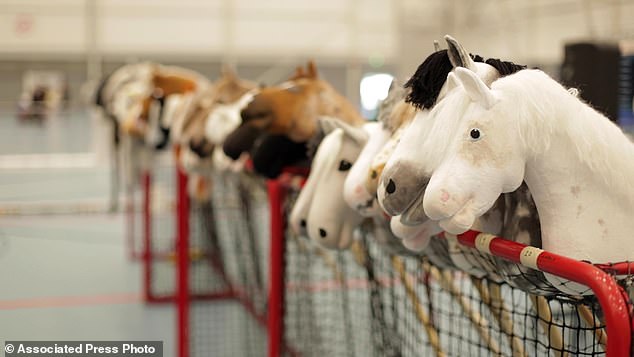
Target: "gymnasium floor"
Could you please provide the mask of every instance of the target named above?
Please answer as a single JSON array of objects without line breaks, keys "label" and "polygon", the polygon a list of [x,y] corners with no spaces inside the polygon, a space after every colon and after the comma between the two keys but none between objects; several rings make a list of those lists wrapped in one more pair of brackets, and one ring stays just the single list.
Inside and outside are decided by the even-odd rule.
[{"label": "gymnasium floor", "polygon": [[[0,319],[0,343],[6,340],[163,340],[165,356],[173,355],[175,315],[172,305],[148,305],[141,301],[141,276],[139,264],[129,259],[125,239],[123,214],[106,214],[108,191],[107,136],[101,135],[108,127],[90,117],[89,113],[80,111],[62,113],[41,123],[18,121],[10,110],[4,110],[0,115]],[[82,214],[72,213],[80,205],[92,213]]]}]

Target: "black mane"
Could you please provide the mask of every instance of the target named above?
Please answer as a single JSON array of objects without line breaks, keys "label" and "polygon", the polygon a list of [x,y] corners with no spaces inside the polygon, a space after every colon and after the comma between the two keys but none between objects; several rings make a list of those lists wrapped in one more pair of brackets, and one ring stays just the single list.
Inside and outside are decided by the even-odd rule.
[{"label": "black mane", "polygon": [[502,77],[515,73],[528,67],[525,65],[519,65],[512,62],[507,61],[503,61],[499,59],[490,58],[485,61],[485,63],[495,68],[499,72]]},{"label": "black mane", "polygon": [[[449,73],[453,68],[446,50],[440,50],[429,55],[403,87],[410,89],[410,91],[406,98],[406,102],[411,104],[419,109],[430,109],[435,103],[442,87],[446,80]],[[483,62],[482,57],[475,55],[470,56],[477,62]]]},{"label": "black mane", "polygon": [[[430,109],[435,104],[441,89],[445,82],[449,73],[453,68],[446,50],[442,50],[433,53],[427,57],[412,76],[403,87],[410,89],[410,93],[406,96],[406,101],[414,106],[418,109]],[[485,61],[483,57],[477,55],[469,54],[475,62],[483,62],[490,65],[496,69],[502,77],[516,72],[526,68],[524,65],[518,65],[514,63],[497,59],[488,59]]]},{"label": "black mane", "polygon": [[105,109],[105,104],[103,96],[103,91],[105,88],[112,74],[112,73],[109,74],[101,78],[99,83],[96,89],[93,100],[95,105],[101,107]]}]

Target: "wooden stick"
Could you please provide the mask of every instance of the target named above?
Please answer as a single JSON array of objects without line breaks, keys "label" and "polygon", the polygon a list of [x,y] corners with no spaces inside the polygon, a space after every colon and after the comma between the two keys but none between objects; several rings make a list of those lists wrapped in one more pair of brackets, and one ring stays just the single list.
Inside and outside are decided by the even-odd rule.
[{"label": "wooden stick", "polygon": [[501,352],[499,345],[490,335],[488,329],[488,321],[479,312],[472,309],[470,302],[462,293],[458,287],[454,283],[454,278],[450,271],[446,270],[441,274],[437,267],[432,266],[430,272],[435,280],[439,281],[445,290],[449,291],[453,298],[458,302],[462,309],[472,322],[481,338],[485,341],[490,351],[495,355],[500,356]]},{"label": "wooden stick", "polygon": [[603,346],[604,350],[606,349],[607,339],[607,335],[604,329],[600,328],[600,323],[594,314],[587,306],[583,305],[577,305],[577,310],[579,314],[580,314],[582,318],[588,325],[594,329],[594,333],[599,343]]},{"label": "wooden stick", "polygon": [[438,332],[432,324],[430,319],[423,307],[410,279],[408,279],[404,264],[401,258],[397,256],[392,256],[392,264],[394,268],[398,273],[401,281],[402,282],[408,296],[413,304],[416,315],[426,331],[431,345],[434,350],[436,356],[441,357],[445,357],[446,353],[441,349]]},{"label": "wooden stick", "polygon": [[315,245],[314,250],[323,260],[326,265],[332,270],[335,280],[341,284],[345,289],[345,286],[343,286],[344,280],[343,274],[339,268],[337,263],[330,253],[323,248],[319,246]]},{"label": "wooden stick", "polygon": [[512,348],[513,357],[527,357],[522,341],[514,334],[514,328],[512,318],[507,309],[502,298],[500,285],[495,283],[489,284],[489,289],[485,288],[482,283],[482,280],[474,278],[472,280],[477,289],[480,293],[482,299],[489,308],[493,316],[496,320],[503,333],[508,337]]},{"label": "wooden stick", "polygon": [[560,357],[567,357],[568,353],[564,351],[564,344],[561,332],[555,325],[551,324],[552,320],[552,313],[547,300],[542,296],[537,296],[532,294],[528,294],[537,313],[540,325],[544,331],[548,336],[549,344],[555,349],[561,351]]}]

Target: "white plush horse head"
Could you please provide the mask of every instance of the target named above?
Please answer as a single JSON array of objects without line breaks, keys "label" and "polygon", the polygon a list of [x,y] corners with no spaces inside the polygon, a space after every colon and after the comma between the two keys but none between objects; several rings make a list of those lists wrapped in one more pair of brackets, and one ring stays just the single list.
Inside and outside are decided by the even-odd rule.
[{"label": "white plush horse head", "polygon": [[344,198],[350,207],[358,211],[362,216],[369,217],[381,214],[381,211],[376,201],[376,189],[372,190],[368,187],[367,182],[369,170],[377,155],[390,139],[393,131],[392,126],[397,125],[395,121],[400,118],[393,118],[392,114],[395,108],[404,99],[406,92],[402,86],[396,79],[392,81],[387,98],[380,103],[377,121],[382,125],[370,127],[368,132],[369,136],[368,141],[361,152],[351,169],[346,179],[344,186]]},{"label": "white plush horse head", "polygon": [[[597,263],[631,261],[634,257],[631,235],[634,223],[630,216],[634,209],[634,190],[630,182],[634,169],[634,147],[618,127],[569,92],[541,71],[524,70],[494,82],[490,88],[474,73],[465,69],[457,69],[454,74],[461,87],[432,111],[433,133],[423,145],[422,151],[436,158],[430,163],[435,169],[425,192],[423,205],[426,213],[432,219],[439,220],[442,227],[452,233],[461,233],[470,228],[475,219],[484,213],[502,193],[514,190],[525,180],[535,200],[541,221],[543,248],[551,252]],[[567,285],[552,277],[547,277],[558,289],[571,293],[585,293],[577,286]]]},{"label": "white plush horse head", "polygon": [[391,134],[382,124],[379,124],[368,127],[368,140],[349,172],[344,183],[343,197],[346,203],[364,217],[370,217],[382,214],[382,212],[376,201],[376,192],[369,192],[366,187],[366,181],[370,165],[375,156],[390,138]]},{"label": "white plush horse head", "polygon": [[[433,122],[429,117],[429,110],[438,102],[442,101],[457,85],[454,81],[443,81],[433,80],[435,85],[442,84],[435,100],[426,98],[424,103],[418,103],[421,107],[413,121],[403,132],[400,140],[393,151],[382,172],[377,190],[378,200],[383,209],[392,216],[400,215],[403,222],[409,225],[419,224],[426,220],[422,206],[423,192],[431,174],[431,166],[422,158],[427,156],[421,154],[421,145],[429,136],[437,136],[431,130]],[[473,71],[488,84],[499,77],[499,73],[493,66],[473,60],[465,49],[453,38],[445,36],[448,46],[447,55],[436,52],[435,57],[430,56],[417,70],[423,73],[441,71],[440,75],[447,73],[453,68],[465,67]]]},{"label": "white plush horse head", "polygon": [[327,135],[320,144],[314,157],[311,169],[311,173],[292,210],[289,222],[296,233],[308,235],[312,239],[325,247],[333,249],[345,249],[352,243],[353,231],[361,222],[363,217],[345,203],[343,196],[344,182],[349,171],[367,140],[368,136],[367,132],[380,124],[370,122],[362,127],[355,127],[331,118],[319,118],[319,124]]}]

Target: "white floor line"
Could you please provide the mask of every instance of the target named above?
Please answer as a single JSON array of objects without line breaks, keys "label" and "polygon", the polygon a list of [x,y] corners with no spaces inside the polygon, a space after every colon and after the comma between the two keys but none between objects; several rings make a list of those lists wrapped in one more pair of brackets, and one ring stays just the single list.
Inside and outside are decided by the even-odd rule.
[{"label": "white floor line", "polygon": [[26,154],[4,155],[0,155],[0,169],[30,169],[53,168],[90,168],[98,166],[95,153],[49,153],[47,154]]}]

